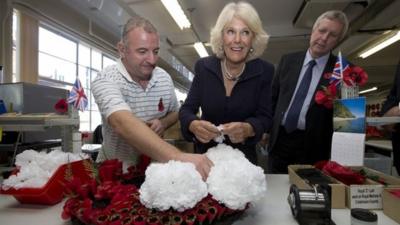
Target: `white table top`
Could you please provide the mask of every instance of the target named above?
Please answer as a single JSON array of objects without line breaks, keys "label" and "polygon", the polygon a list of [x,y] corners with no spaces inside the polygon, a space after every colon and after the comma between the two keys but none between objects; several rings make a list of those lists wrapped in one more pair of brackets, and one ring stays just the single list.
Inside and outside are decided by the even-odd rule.
[{"label": "white table top", "polygon": [[[292,216],[291,211],[286,199],[289,192],[290,185],[287,175],[267,175],[268,190],[266,196],[252,207],[248,209],[244,215],[232,224],[236,225],[296,225],[297,223]],[[18,203],[13,197],[9,196],[0,195],[0,224],[27,225],[25,224],[34,225],[50,224],[53,225],[66,225],[71,223],[68,221],[63,221],[60,216],[62,211],[63,203],[52,206],[28,205]],[[347,209],[334,209],[332,212],[332,220],[338,225],[350,225],[350,211]],[[378,225],[399,225],[389,218],[380,210],[375,211],[378,215]]]}]

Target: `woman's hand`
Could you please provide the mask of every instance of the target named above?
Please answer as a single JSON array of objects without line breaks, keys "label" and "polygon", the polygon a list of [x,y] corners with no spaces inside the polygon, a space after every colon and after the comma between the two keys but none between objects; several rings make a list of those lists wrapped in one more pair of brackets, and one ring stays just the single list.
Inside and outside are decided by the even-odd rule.
[{"label": "woman's hand", "polygon": [[251,137],[255,135],[253,127],[248,123],[244,122],[233,122],[229,123],[223,124],[223,131],[224,135],[227,135],[232,143],[241,143],[245,141],[248,137]]},{"label": "woman's hand", "polygon": [[191,122],[189,126],[189,130],[194,134],[197,139],[198,140],[203,143],[207,143],[211,141],[213,139],[217,137],[221,134],[217,127],[213,124],[207,121],[203,120],[195,120]]}]

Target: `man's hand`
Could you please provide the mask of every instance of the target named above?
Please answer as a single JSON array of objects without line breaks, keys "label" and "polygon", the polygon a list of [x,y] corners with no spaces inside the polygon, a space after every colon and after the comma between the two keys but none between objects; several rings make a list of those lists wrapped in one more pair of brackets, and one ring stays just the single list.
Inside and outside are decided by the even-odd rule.
[{"label": "man's hand", "polygon": [[146,124],[156,133],[161,137],[163,136],[165,129],[165,128],[162,122],[158,119],[152,119],[154,120],[147,121]]},{"label": "man's hand", "polygon": [[387,117],[400,116],[400,108],[399,106],[395,106],[393,107],[384,114],[383,116]]},{"label": "man's hand", "polygon": [[196,169],[200,174],[201,175],[203,180],[206,181],[207,178],[213,164],[211,160],[204,154],[199,154],[181,153],[177,158],[177,160],[185,162],[189,162],[194,164],[196,168]]},{"label": "man's hand", "polygon": [[247,138],[255,135],[253,128],[249,123],[241,122],[233,122],[229,123],[223,124],[223,133],[228,136],[232,143],[240,143],[244,142]]},{"label": "man's hand", "polygon": [[[400,116],[400,107],[396,106],[394,106],[383,115],[385,117],[387,117]],[[384,125],[382,126],[385,131],[390,132],[394,132],[395,130],[395,124],[387,124],[389,125]]]},{"label": "man's hand", "polygon": [[217,137],[221,134],[217,127],[213,124],[207,121],[203,120],[195,120],[191,122],[189,126],[189,130],[194,134],[199,141],[203,143],[207,143],[211,141],[213,139]]}]

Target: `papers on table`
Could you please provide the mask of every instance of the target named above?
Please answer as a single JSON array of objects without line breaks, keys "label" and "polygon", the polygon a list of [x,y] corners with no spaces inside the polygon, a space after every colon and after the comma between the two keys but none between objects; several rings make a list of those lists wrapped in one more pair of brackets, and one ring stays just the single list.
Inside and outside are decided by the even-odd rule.
[{"label": "papers on table", "polygon": [[332,145],[331,160],[337,162],[342,165],[351,166],[363,166],[364,159],[365,139],[365,134],[361,133],[336,132],[335,132],[334,132],[332,140]]},{"label": "papers on table", "polygon": [[342,165],[349,166],[363,166],[364,160],[365,138],[365,128],[366,118],[365,116],[366,100],[364,96],[359,98],[345,99],[339,99],[335,101],[334,108],[334,131],[332,141],[331,160],[337,162]]}]

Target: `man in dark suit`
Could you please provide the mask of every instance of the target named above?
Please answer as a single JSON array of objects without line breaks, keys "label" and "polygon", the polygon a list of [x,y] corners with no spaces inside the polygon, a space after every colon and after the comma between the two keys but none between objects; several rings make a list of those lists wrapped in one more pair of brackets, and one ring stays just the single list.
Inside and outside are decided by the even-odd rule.
[{"label": "man in dark suit", "polygon": [[[384,116],[400,116],[400,61],[397,68],[397,69],[393,86],[382,108],[381,113]],[[393,158],[393,163],[396,168],[398,174],[400,175],[400,123],[396,124],[393,124],[385,126],[385,129],[391,132],[392,136]]]},{"label": "man in dark suit", "polygon": [[322,14],[316,21],[313,26],[308,50],[306,51],[289,54],[282,57],[275,75],[272,88],[272,100],[274,115],[269,148],[269,152],[268,168],[270,173],[287,173],[287,166],[291,164],[312,164],[320,160],[326,160],[330,158],[331,141],[333,132],[333,110],[321,105],[315,103],[315,92],[323,87],[328,85],[329,81],[323,74],[332,72],[337,58],[331,52],[344,37],[348,28],[348,21],[346,15],[340,11],[329,11]]}]

